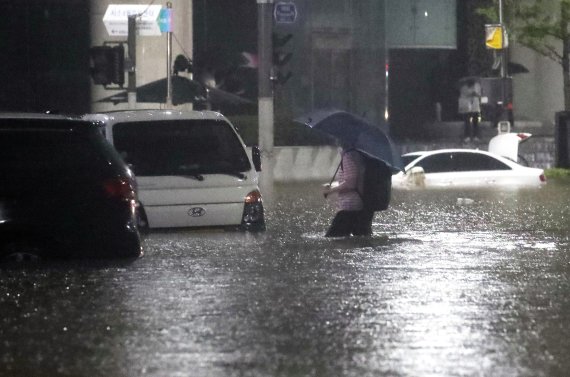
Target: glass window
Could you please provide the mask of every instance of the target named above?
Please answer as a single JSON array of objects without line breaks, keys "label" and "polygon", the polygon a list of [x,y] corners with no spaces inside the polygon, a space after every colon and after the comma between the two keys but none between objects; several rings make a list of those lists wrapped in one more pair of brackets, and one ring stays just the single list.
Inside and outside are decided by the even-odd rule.
[{"label": "glass window", "polygon": [[421,166],[424,170],[425,173],[435,173],[450,172],[455,170],[453,155],[452,153],[440,153],[426,157],[418,162],[415,166]]},{"label": "glass window", "polygon": [[218,120],[199,120],[190,120],[143,121],[139,122],[117,123],[113,128],[114,145],[136,174],[142,176],[183,175],[245,172],[250,169],[249,160],[243,147],[232,127],[227,122]]},{"label": "glass window", "polygon": [[95,132],[90,132],[84,124],[78,130],[72,130],[75,123],[47,120],[0,120],[0,166],[4,169],[28,169],[47,170],[88,169],[98,166],[103,161],[107,159],[103,152],[98,148],[102,141]]},{"label": "glass window", "polygon": [[419,157],[418,155],[412,155],[408,156],[402,156],[401,158],[404,166],[406,166],[413,161]]},{"label": "glass window", "polygon": [[455,154],[455,159],[458,171],[476,171],[499,170],[510,170],[510,167],[502,162],[490,156],[484,154],[476,153],[469,153],[459,153]]}]

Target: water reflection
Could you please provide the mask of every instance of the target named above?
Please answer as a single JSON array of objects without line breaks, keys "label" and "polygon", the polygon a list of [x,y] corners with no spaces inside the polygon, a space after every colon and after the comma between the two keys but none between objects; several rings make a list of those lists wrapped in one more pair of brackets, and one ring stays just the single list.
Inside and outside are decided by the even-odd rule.
[{"label": "water reflection", "polygon": [[0,309],[3,313],[0,330],[0,374],[21,375],[51,371],[55,374],[87,375],[96,369],[109,376],[138,375],[248,376],[479,375],[563,375],[568,370],[570,293],[570,187],[550,182],[541,190],[394,192],[392,208],[375,216],[372,238],[328,239],[323,236],[336,210],[322,198],[319,184],[276,185],[271,202],[267,203],[267,231],[259,234],[197,231],[153,232],[145,241],[146,256],[131,263],[94,264],[82,262],[0,270]]}]

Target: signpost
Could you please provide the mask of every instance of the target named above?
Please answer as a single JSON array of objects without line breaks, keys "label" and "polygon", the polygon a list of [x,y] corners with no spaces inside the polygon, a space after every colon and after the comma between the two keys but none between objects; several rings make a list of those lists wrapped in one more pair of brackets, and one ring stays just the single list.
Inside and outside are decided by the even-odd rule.
[{"label": "signpost", "polygon": [[171,105],[172,96],[171,75],[171,57],[172,14],[171,3],[169,2],[167,8],[163,9],[161,5],[129,4],[110,4],[107,9],[103,18],[103,22],[110,36],[126,36],[127,40],[129,56],[127,63],[129,76],[128,85],[128,98],[129,108],[136,108],[136,36],[160,36],[163,32],[167,32],[167,77],[168,81],[167,92],[167,104]]},{"label": "signpost", "polygon": [[159,24],[159,18],[162,7],[161,5],[129,4],[110,4],[107,9],[103,18],[103,21],[109,35],[112,36],[128,36],[128,17],[135,15],[137,19],[136,26],[137,34],[141,36],[161,36],[161,30]]},{"label": "signpost", "polygon": [[492,49],[498,49],[496,50],[502,49],[508,47],[508,41],[505,37],[505,33],[502,24],[491,24],[489,25],[485,25],[486,39],[486,44],[487,48]]}]

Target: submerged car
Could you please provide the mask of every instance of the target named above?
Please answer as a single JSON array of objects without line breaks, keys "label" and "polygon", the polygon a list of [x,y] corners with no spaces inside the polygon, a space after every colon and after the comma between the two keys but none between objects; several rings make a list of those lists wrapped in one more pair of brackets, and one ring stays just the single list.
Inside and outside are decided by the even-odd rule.
[{"label": "submerged car", "polygon": [[401,155],[406,169],[392,176],[392,185],[396,189],[431,188],[472,188],[522,186],[539,186],[546,182],[543,169],[526,167],[513,160],[517,157],[519,143],[529,138],[531,134],[519,133],[499,134],[489,142],[489,152],[475,149],[447,149],[413,152]]},{"label": "submerged car", "polygon": [[141,239],[136,224],[136,196],[134,175],[110,144],[105,140],[96,124],[78,119],[46,114],[0,114],[0,259],[7,259],[63,257],[136,257],[141,255]]},{"label": "submerged car", "polygon": [[140,203],[141,223],[149,228],[212,227],[235,228],[254,231],[265,230],[264,210],[258,183],[258,173],[261,169],[259,150],[253,146],[250,155],[235,128],[228,119],[219,113],[210,111],[137,110],[129,110],[85,115],[84,118],[100,122],[108,139],[133,170],[137,179]]}]

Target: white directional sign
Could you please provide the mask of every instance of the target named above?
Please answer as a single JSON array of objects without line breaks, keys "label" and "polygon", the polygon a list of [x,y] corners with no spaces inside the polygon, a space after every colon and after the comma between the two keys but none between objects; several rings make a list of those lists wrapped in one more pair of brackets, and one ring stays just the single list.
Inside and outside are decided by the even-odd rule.
[{"label": "white directional sign", "polygon": [[103,18],[103,21],[109,35],[112,36],[128,36],[128,17],[131,15],[138,15],[136,26],[138,35],[143,36],[154,36],[161,35],[161,32],[158,21],[162,5],[133,4],[110,4],[107,9]]}]

